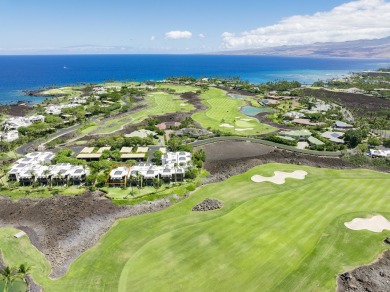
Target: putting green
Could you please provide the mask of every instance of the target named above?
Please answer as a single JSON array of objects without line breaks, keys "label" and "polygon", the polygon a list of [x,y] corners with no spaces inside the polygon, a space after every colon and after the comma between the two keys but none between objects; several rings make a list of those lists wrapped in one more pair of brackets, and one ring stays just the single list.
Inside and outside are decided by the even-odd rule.
[{"label": "putting green", "polygon": [[[381,214],[390,220],[390,175],[367,170],[339,170],[321,169],[295,165],[269,164],[256,167],[245,173],[228,179],[224,182],[205,186],[185,200],[161,212],[134,217],[118,221],[96,246],[85,253],[73,263],[68,274],[55,282],[41,276],[37,281],[48,291],[238,291],[334,291],[336,284],[335,276],[339,273],[375,259],[386,247],[383,243],[383,238],[390,236],[390,232],[376,233],[365,231],[354,231],[346,228],[343,222],[373,214]],[[273,176],[275,171],[291,172],[302,169],[308,173],[303,181],[287,177],[285,184],[279,185],[269,182],[256,183],[251,181],[253,175]],[[223,209],[209,212],[192,212],[192,208],[207,197],[217,199],[223,203]]]},{"label": "putting green", "polygon": [[[240,108],[245,105],[245,102],[241,100],[233,98],[227,95],[225,91],[215,88],[211,88],[201,95],[202,101],[208,108],[204,111],[193,114],[192,118],[201,124],[205,128],[217,129],[222,131],[239,135],[247,135],[262,134],[274,131],[276,129],[268,125],[259,123],[257,119],[250,119],[244,114],[240,112]],[[224,127],[225,123],[233,126],[232,128]],[[236,127],[241,129],[241,131],[236,131]],[[248,128],[244,132],[242,130],[242,129]]]}]

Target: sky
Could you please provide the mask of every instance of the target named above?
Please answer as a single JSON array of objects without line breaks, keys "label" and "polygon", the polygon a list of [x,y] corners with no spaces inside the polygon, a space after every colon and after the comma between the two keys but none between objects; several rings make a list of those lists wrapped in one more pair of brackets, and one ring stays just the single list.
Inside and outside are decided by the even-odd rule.
[{"label": "sky", "polygon": [[113,53],[128,54],[140,53],[151,54],[169,54],[198,53],[271,47],[285,45],[299,45],[320,42],[336,42],[363,39],[372,39],[390,36],[390,2],[385,0],[358,0],[354,1],[332,0],[302,0],[298,1],[284,0],[263,1],[259,0],[226,0],[222,1],[200,0],[113,0],[109,1],[95,0],[69,0],[65,1],[47,0],[0,0],[0,55],[17,54],[109,54]]}]

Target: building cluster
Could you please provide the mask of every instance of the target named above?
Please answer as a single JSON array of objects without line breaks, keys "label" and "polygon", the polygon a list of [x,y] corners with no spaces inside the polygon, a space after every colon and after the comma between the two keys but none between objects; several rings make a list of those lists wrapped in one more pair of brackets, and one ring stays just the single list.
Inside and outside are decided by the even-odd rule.
[{"label": "building cluster", "polygon": [[[325,144],[320,140],[312,136],[312,133],[306,129],[301,130],[287,131],[282,131],[278,133],[278,137],[287,140],[303,141],[307,142],[307,146],[320,146]],[[324,132],[320,134],[321,137],[326,139],[333,143],[338,144],[344,144],[345,142],[343,138],[346,130],[354,128],[353,126],[344,122],[338,121],[333,124],[333,128],[328,131]]]},{"label": "building cluster", "polygon": [[61,114],[63,109],[68,108],[72,108],[80,106],[80,104],[78,103],[69,103],[71,104],[57,105],[50,105],[46,107],[45,108],[45,112],[48,114],[55,115],[59,115]]},{"label": "building cluster", "polygon": [[125,184],[129,181],[135,181],[138,183],[145,185],[151,184],[156,179],[160,179],[168,183],[174,181],[183,181],[186,172],[191,166],[192,157],[190,152],[168,152],[162,156],[162,165],[157,165],[150,163],[139,163],[132,166],[120,166],[111,170],[109,174],[109,184]]},{"label": "building cluster", "polygon": [[120,86],[104,86],[102,87],[94,87],[92,90],[93,94],[97,95],[102,94],[103,94],[107,93],[109,89],[116,91],[122,90]]},{"label": "building cluster", "polygon": [[86,177],[90,172],[88,168],[83,166],[68,164],[70,163],[62,163],[51,165],[52,160],[55,156],[55,154],[51,152],[33,152],[26,155],[25,157],[18,160],[13,164],[8,174],[8,179],[11,181],[17,181],[24,185],[29,185],[36,182],[42,185],[63,185],[66,183],[78,185],[84,182]]},{"label": "building cluster", "polygon": [[[149,151],[149,147],[122,147],[120,151],[121,159],[122,161],[133,160],[137,160],[142,161],[146,159]],[[100,159],[104,151],[110,151],[112,147],[102,147],[98,148],[90,147],[84,147],[76,157],[78,159],[82,159],[88,161],[95,161]],[[159,150],[164,153],[167,150],[162,146]]]},{"label": "building cluster", "polygon": [[32,125],[33,123],[44,122],[45,118],[43,115],[33,115],[35,116],[19,117],[11,117],[4,120],[3,127],[2,127],[4,131],[7,131],[16,130],[21,127],[24,127]]},{"label": "building cluster", "polygon": [[3,132],[0,132],[0,141],[11,142],[16,140],[19,138],[19,134],[17,130],[18,128],[22,127],[26,127],[32,125],[33,123],[44,122],[45,118],[44,116],[40,115],[33,115],[35,116],[19,117],[11,117],[6,119],[3,123],[2,128]]}]

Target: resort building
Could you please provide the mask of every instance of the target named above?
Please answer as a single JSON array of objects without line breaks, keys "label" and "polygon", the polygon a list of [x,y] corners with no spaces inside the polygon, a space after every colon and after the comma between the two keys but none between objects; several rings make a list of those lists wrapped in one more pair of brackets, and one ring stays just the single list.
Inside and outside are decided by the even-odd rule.
[{"label": "resort building", "polygon": [[353,127],[353,125],[340,121],[338,121],[334,123],[334,128],[338,130],[343,130],[352,129]]},{"label": "resort building", "polygon": [[281,136],[289,137],[294,139],[297,140],[307,140],[312,134],[309,130],[303,129],[304,130],[286,131],[282,131],[278,134]]},{"label": "resort building", "polygon": [[105,150],[109,150],[112,148],[110,147],[103,147],[99,148],[96,152],[94,147],[84,147],[76,157],[78,159],[82,159],[88,161],[90,161],[99,160]]},{"label": "resort building", "polygon": [[204,129],[192,128],[183,128],[181,129],[176,131],[175,134],[175,135],[180,136],[189,136],[197,138],[201,136],[208,136],[213,134],[213,133],[209,131]]},{"label": "resort building", "polygon": [[129,179],[130,173],[130,167],[126,166],[121,166],[111,170],[109,174],[109,178],[110,184],[116,184],[114,183],[122,184],[126,184],[128,179]]},{"label": "resort building", "polygon": [[155,136],[158,134],[156,132],[144,129],[142,129],[133,132],[129,134],[126,134],[125,137],[133,137],[146,138],[150,136],[154,137]]},{"label": "resort building", "polygon": [[167,167],[172,168],[179,166],[184,168],[186,169],[188,168],[190,163],[191,163],[191,153],[189,152],[168,152],[162,156],[162,165]]},{"label": "resort building", "polygon": [[149,151],[149,147],[122,147],[120,151],[121,155],[121,160],[123,161],[132,160],[136,160],[140,161],[145,160],[147,156],[147,152]]},{"label": "resort building", "polygon": [[341,138],[345,135],[344,134],[343,132],[332,132],[328,131],[321,134],[321,137],[325,138],[334,143],[339,144],[344,144],[344,140]]},{"label": "resort building", "polygon": [[11,142],[17,140],[19,138],[19,134],[17,130],[10,130],[12,131],[4,132],[0,132],[0,141]]},{"label": "resort building", "polygon": [[78,107],[81,105],[78,103],[69,103],[71,104],[61,105],[52,105],[45,107],[45,112],[48,114],[55,115],[59,115],[61,114],[63,109],[67,108],[71,108]]},{"label": "resort building", "polygon": [[70,183],[71,184],[80,184],[84,182],[87,175],[90,173],[89,168],[78,165],[74,165],[67,163],[63,163],[52,165],[50,164],[55,155],[51,152],[35,152],[27,154],[24,158],[22,158],[16,161],[8,173],[8,177],[10,181],[18,181],[24,185],[36,182],[42,185],[62,185]]},{"label": "resort building", "polygon": [[11,117],[6,119],[3,124],[3,129],[6,131],[16,130],[21,127],[24,127],[32,125],[33,123],[44,122],[45,117],[41,115],[34,115],[36,116],[22,117]]},{"label": "resort building", "polygon": [[162,179],[165,183],[183,181],[185,177],[185,172],[191,165],[191,153],[187,152],[167,152],[162,159],[162,165],[160,166],[150,163],[138,163],[130,167],[122,166],[112,169],[109,175],[109,184],[117,182],[121,184],[125,183],[129,180],[132,184],[143,185],[151,185],[155,179]]},{"label": "resort building", "polygon": [[313,126],[322,125],[325,123],[317,122],[319,123],[314,123],[309,120],[310,119],[297,118],[292,121],[292,122],[296,124],[307,126]]},{"label": "resort building", "polygon": [[326,144],[324,143],[320,140],[316,138],[311,136],[311,138],[310,136],[307,140],[310,146],[321,146]]},{"label": "resort building", "polygon": [[286,112],[283,116],[287,118],[293,119],[297,119],[302,118],[306,115],[300,112],[294,111],[288,111],[290,112]]}]

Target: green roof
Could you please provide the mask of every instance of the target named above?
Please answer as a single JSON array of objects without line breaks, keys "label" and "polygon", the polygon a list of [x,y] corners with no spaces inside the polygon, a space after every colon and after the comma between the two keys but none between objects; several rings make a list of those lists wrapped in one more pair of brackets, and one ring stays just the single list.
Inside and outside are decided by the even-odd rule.
[{"label": "green roof", "polygon": [[319,145],[324,145],[324,143],[320,140],[314,137],[310,137],[309,136],[308,141],[310,144]]}]

